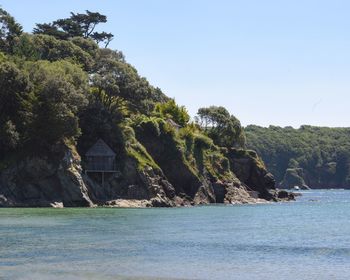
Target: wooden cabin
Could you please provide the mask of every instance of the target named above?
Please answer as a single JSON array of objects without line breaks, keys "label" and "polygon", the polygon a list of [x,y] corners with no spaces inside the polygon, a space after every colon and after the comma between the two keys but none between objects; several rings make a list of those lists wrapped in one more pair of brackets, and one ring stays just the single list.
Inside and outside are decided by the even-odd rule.
[{"label": "wooden cabin", "polygon": [[101,138],[86,152],[85,156],[86,160],[86,171],[91,172],[103,172],[114,171],[115,169],[115,162],[116,154]]}]

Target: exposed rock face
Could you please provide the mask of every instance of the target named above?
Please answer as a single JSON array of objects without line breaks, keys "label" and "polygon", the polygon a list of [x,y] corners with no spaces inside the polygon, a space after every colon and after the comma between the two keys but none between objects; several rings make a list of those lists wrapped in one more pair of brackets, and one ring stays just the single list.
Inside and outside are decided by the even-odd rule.
[{"label": "exposed rock face", "polygon": [[261,203],[267,201],[259,198],[257,194],[250,192],[238,179],[228,183],[217,182],[213,184],[214,192],[215,190],[216,199],[217,203],[234,204],[240,204]]},{"label": "exposed rock face", "polygon": [[342,172],[347,173],[347,169],[336,167],[340,165],[335,162],[330,162],[316,168],[312,172],[303,168],[290,168],[286,170],[283,180],[280,184],[282,188],[290,189],[297,185],[301,189],[309,189],[311,188],[318,189],[339,188],[350,189],[350,177],[345,180],[341,179],[345,176]]},{"label": "exposed rock face", "polygon": [[118,172],[109,174],[105,174],[105,184],[102,186],[100,178],[101,174],[89,174],[88,176],[84,176],[84,179],[88,188],[90,195],[95,203],[102,205],[109,201],[133,199],[134,200],[141,200],[154,201],[155,204],[161,204],[168,207],[175,206],[173,201],[175,197],[175,192],[173,187],[166,179],[160,170],[156,170],[151,167],[147,167],[142,170],[138,170],[136,164],[132,159],[128,158],[125,165],[123,172]]},{"label": "exposed rock face", "polygon": [[[101,184],[101,173],[84,175],[80,163],[80,157],[74,147],[70,147],[64,144],[56,145],[47,155],[26,158],[15,165],[4,170],[0,174],[0,206],[9,207],[78,207],[101,205],[109,207],[164,207],[185,206],[214,203],[242,204],[247,203],[257,203],[269,200],[289,200],[295,198],[289,193],[282,193],[274,189],[274,179],[260,163],[258,158],[252,154],[245,154],[234,149],[228,151],[227,156],[230,162],[232,172],[227,180],[220,180],[207,173],[205,166],[200,176],[193,171],[186,163],[181,152],[165,143],[153,141],[143,143],[160,168],[147,166],[139,169],[138,162],[132,157],[124,157],[123,169],[115,173],[105,174],[104,185]],[[171,157],[166,157],[168,148],[175,149]]]},{"label": "exposed rock face", "polygon": [[[256,192],[259,198],[270,200],[278,200],[279,196],[275,186],[276,182],[272,174],[267,171],[261,159],[257,155],[254,151],[239,150],[233,148],[229,149],[226,155],[230,162],[232,170],[235,173],[239,180],[247,186],[248,190]],[[292,199],[294,197],[289,197]]]},{"label": "exposed rock face", "polygon": [[5,170],[0,175],[0,195],[3,199],[0,199],[0,206],[47,207],[51,206],[56,207],[61,205],[68,206],[93,206],[93,203],[89,197],[87,188],[81,175],[80,158],[76,152],[65,145],[59,145],[54,147],[49,156],[41,157],[40,156],[28,158]]},{"label": "exposed rock face", "polygon": [[9,207],[88,207],[96,205],[103,205],[117,207],[144,207],[148,206],[167,207],[190,204],[186,199],[175,197],[175,191],[173,187],[166,179],[161,170],[156,170],[150,167],[139,170],[136,161],[128,157],[121,172],[105,174],[105,184],[101,184],[101,173],[84,175],[81,166],[81,159],[74,147],[69,147],[63,143],[56,146],[44,156],[29,157],[20,161],[15,165],[3,170],[0,174],[0,206]]},{"label": "exposed rock face", "polygon": [[306,190],[310,189],[308,185],[307,186],[304,180],[304,173],[303,169],[299,168],[294,168],[292,169],[287,169],[283,180],[281,183],[281,185],[283,188],[290,189],[294,187],[298,187],[301,189]]}]

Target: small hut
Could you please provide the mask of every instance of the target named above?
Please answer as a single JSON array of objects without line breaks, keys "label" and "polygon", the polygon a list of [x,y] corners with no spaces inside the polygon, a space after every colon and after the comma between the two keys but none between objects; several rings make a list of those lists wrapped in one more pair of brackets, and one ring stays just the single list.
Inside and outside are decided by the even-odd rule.
[{"label": "small hut", "polygon": [[181,126],[171,119],[170,118],[166,120],[169,125],[172,126],[177,132],[181,127]]},{"label": "small hut", "polygon": [[91,172],[105,172],[114,171],[115,169],[115,159],[116,155],[114,151],[101,139],[100,139],[85,153],[86,159],[86,171]]}]

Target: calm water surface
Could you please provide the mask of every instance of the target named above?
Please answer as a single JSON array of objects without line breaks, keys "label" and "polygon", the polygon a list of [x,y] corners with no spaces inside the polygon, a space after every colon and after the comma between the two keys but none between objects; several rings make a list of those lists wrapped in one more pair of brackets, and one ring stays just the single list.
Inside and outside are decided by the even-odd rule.
[{"label": "calm water surface", "polygon": [[214,206],[167,209],[0,209],[0,279],[248,279],[350,279],[350,191],[306,191],[297,202],[276,204],[236,206]]}]

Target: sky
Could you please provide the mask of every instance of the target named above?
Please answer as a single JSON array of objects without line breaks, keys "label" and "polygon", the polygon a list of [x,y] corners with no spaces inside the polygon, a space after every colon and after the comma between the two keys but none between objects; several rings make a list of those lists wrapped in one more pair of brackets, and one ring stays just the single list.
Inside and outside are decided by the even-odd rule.
[{"label": "sky", "polygon": [[152,85],[159,87],[169,96],[174,98],[180,104],[186,106],[193,117],[199,108],[212,105],[224,106],[245,125],[252,124],[264,126],[274,125],[299,127],[304,124],[335,127],[350,126],[350,1],[344,0],[263,0],[146,0],[62,0],[58,1],[26,0],[0,0],[0,5],[14,16],[27,32],[31,32],[36,23],[50,22],[59,18],[68,17],[70,12],[96,11],[108,16],[108,22],[100,26],[101,30],[113,33],[115,37],[109,47],[120,50],[125,54],[127,61],[137,68],[140,74],[148,79]]}]

